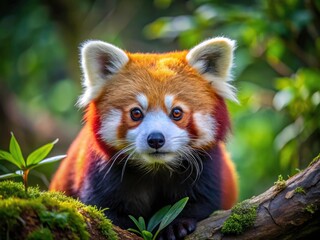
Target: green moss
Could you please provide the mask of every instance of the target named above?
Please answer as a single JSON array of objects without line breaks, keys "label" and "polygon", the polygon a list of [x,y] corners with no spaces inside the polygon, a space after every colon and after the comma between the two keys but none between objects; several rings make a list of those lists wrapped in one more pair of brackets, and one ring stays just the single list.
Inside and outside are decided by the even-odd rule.
[{"label": "green moss", "polygon": [[257,205],[250,204],[247,200],[243,202],[239,203],[234,206],[231,211],[231,215],[228,218],[223,224],[221,231],[225,234],[233,234],[238,235],[242,233],[247,229],[253,226],[256,218]]},{"label": "green moss", "polygon": [[306,194],[305,190],[301,187],[298,187],[293,191],[298,194],[302,194],[305,195]]},{"label": "green moss", "polygon": [[[39,212],[39,215],[41,222],[47,225],[52,229],[66,229],[71,231],[70,236],[74,235],[73,238],[89,239],[89,234],[86,228],[87,225],[83,216],[77,211],[86,206],[76,200],[72,199],[68,201],[64,198],[60,198],[58,201],[57,198],[51,197],[50,192],[42,195],[42,201],[47,207],[48,205],[48,210],[46,211]],[[76,235],[72,234],[72,233],[76,233]],[[64,201],[59,201],[63,199]]]},{"label": "green moss", "polygon": [[312,160],[309,165],[310,166],[314,164],[315,163],[320,160],[320,154]]},{"label": "green moss", "polygon": [[318,210],[317,206],[313,204],[310,204],[305,207],[305,211],[309,212],[309,213],[313,214]]},{"label": "green moss", "polygon": [[0,199],[6,199],[10,197],[14,197],[22,199],[25,199],[36,198],[40,196],[40,192],[38,188],[30,187],[28,189],[28,193],[26,193],[24,187],[22,183],[18,183],[11,181],[2,181],[0,185]]},{"label": "green moss", "polygon": [[[58,238],[69,239],[89,239],[90,235],[88,231],[95,231],[95,234],[101,234],[108,239],[117,239],[117,234],[113,231],[111,221],[105,218],[104,214],[95,207],[85,205],[75,199],[66,196],[61,193],[53,192],[41,192],[36,188],[29,188],[28,194],[25,193],[22,183],[17,183],[6,181],[0,183],[0,193],[2,200],[0,200],[0,239],[6,238],[8,233],[11,239],[19,239],[20,237],[15,229],[22,229],[25,238],[38,239],[36,236],[40,236],[41,231],[48,233],[48,229],[54,235],[54,239]],[[38,238],[41,239],[51,239],[49,238]]]},{"label": "green moss", "polygon": [[113,230],[111,221],[105,218],[102,210],[98,210],[96,206],[86,206],[84,210],[88,213],[90,217],[96,221],[98,225],[98,228],[104,236],[108,237],[112,239],[116,239],[117,237],[117,236]]},{"label": "green moss", "polygon": [[6,230],[10,231],[15,229],[18,225],[19,226],[25,222],[21,216],[26,212],[35,211],[40,211],[46,208],[39,202],[32,199],[28,200],[27,199],[7,198],[9,199],[1,200],[0,203],[0,239],[1,239],[3,231],[1,230]]},{"label": "green moss", "polygon": [[283,178],[282,175],[279,175],[278,178],[279,179],[275,182],[274,183],[276,187],[276,190],[281,191],[286,188],[286,182]]},{"label": "green moss", "polygon": [[50,230],[51,229],[45,228],[42,228],[38,229],[32,232],[27,236],[26,240],[53,240],[54,238]]}]

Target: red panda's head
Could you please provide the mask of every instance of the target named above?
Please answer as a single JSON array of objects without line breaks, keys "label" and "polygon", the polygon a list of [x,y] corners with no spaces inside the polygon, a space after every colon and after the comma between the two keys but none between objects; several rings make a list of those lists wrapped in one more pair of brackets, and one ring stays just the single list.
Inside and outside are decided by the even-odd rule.
[{"label": "red panda's head", "polygon": [[[170,167],[179,164],[179,158],[192,155],[197,150],[203,151],[213,146],[219,141],[223,140],[229,127],[229,118],[223,98],[227,98],[236,101],[234,88],[228,84],[233,57],[234,41],[220,37],[205,41],[188,51],[175,52],[160,54],[142,54],[126,52],[112,45],[99,41],[88,41],[81,48],[81,61],[84,78],[83,84],[84,92],[79,101],[80,107],[88,106],[89,111],[87,118],[91,115],[98,116],[99,123],[93,123],[98,127],[94,130],[98,139],[106,145],[128,155],[129,161],[145,166],[152,166],[160,163]],[[90,112],[90,107],[94,109],[94,113]]]}]

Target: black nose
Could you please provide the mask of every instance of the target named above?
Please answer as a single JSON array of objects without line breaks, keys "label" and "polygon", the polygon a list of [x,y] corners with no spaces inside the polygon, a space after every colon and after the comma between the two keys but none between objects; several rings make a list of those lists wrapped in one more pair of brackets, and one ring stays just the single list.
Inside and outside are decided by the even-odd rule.
[{"label": "black nose", "polygon": [[154,132],[150,134],[147,139],[148,144],[151,148],[158,149],[162,147],[165,143],[165,138],[163,134],[159,132]]}]

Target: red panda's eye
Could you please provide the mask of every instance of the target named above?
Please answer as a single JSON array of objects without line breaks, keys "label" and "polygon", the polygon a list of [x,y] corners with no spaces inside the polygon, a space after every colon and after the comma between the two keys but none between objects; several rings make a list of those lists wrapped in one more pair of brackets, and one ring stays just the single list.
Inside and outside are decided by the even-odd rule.
[{"label": "red panda's eye", "polygon": [[170,114],[172,119],[176,121],[178,121],[182,119],[183,113],[182,109],[180,107],[176,107],[172,109],[171,114]]},{"label": "red panda's eye", "polygon": [[130,115],[132,120],[135,121],[139,121],[143,118],[143,114],[141,110],[138,108],[133,108],[132,110],[131,108]]}]

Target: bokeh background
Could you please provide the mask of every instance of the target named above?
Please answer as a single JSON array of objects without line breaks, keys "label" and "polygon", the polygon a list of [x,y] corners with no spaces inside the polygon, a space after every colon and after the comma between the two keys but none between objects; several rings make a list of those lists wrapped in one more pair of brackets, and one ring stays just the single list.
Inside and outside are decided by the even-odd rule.
[{"label": "bokeh background", "polygon": [[[114,44],[124,49],[135,52],[161,52],[179,49],[188,49],[203,40],[215,36],[225,36],[237,40],[237,49],[235,53],[234,84],[238,90],[239,105],[228,101],[233,123],[233,130],[229,137],[228,148],[237,167],[241,191],[240,200],[259,194],[271,186],[281,173],[285,178],[304,168],[320,151],[320,1],[316,0],[169,0],[42,0],[8,0],[1,2],[0,13],[0,149],[8,149],[11,130],[15,133],[25,156],[35,148],[55,139],[60,139],[51,155],[64,153],[82,125],[82,112],[74,106],[81,91],[79,61],[79,44],[88,39],[100,39]],[[46,189],[53,174],[59,163],[32,170],[30,174],[30,184]],[[0,161],[0,175],[16,170],[14,166]]]}]

